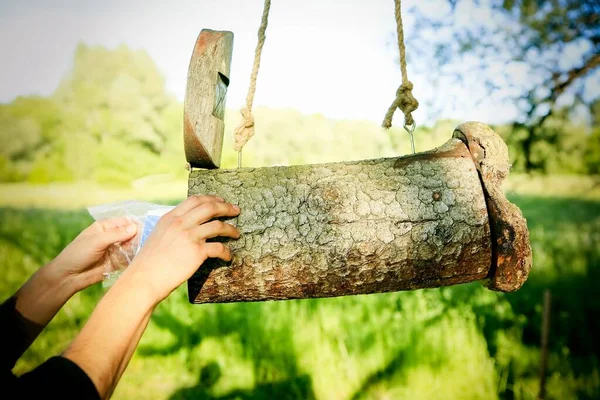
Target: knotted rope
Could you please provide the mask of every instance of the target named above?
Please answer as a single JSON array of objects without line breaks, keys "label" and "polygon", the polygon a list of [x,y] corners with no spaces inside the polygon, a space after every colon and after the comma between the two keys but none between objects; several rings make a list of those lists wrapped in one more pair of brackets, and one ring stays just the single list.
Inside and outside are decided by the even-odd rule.
[{"label": "knotted rope", "polygon": [[238,167],[241,166],[241,152],[243,147],[254,134],[254,117],[252,113],[252,108],[256,87],[257,76],[260,65],[261,55],[266,36],[265,34],[268,23],[268,16],[271,4],[271,0],[265,0],[261,23],[258,32],[258,42],[256,47],[253,67],[251,75],[249,88],[246,100],[246,106],[241,109],[242,121],[235,130],[235,137],[234,150],[238,152]]},{"label": "knotted rope", "polygon": [[404,40],[403,25],[401,15],[401,0],[395,0],[395,17],[397,25],[397,33],[400,58],[400,64],[402,76],[402,83],[396,91],[396,97],[389,108],[382,124],[383,128],[387,129],[392,126],[392,121],[395,110],[399,108],[404,113],[405,119],[404,126],[411,134],[412,141],[412,133],[411,129],[414,130],[415,122],[412,116],[412,112],[416,110],[419,104],[412,93],[413,86],[412,82],[408,80]]}]

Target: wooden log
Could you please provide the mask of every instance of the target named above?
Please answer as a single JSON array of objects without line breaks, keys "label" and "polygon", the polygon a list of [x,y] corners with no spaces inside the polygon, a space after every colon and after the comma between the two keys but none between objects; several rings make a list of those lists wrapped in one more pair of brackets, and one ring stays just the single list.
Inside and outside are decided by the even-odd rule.
[{"label": "wooden log", "polygon": [[197,39],[189,66],[186,93],[184,101],[184,138],[186,159],[192,167],[207,168],[219,168],[222,150],[224,130],[224,118],[226,94],[229,83],[230,68],[233,46],[233,33],[228,31],[215,31],[203,28]]},{"label": "wooden log", "polygon": [[[207,261],[188,282],[189,300],[196,303],[271,300],[325,297],[437,287],[491,278],[494,248],[483,185],[469,149],[462,139],[454,138],[433,151],[403,157],[327,164],[228,170],[195,170],[189,176],[189,194],[217,194],[241,207],[242,214],[229,222],[238,227],[243,235],[238,241],[226,240],[234,258],[228,265],[216,259]],[[514,290],[523,283],[526,275],[509,287],[491,287],[502,290]],[[507,152],[499,156],[508,166]],[[496,135],[489,129],[484,135]]]}]

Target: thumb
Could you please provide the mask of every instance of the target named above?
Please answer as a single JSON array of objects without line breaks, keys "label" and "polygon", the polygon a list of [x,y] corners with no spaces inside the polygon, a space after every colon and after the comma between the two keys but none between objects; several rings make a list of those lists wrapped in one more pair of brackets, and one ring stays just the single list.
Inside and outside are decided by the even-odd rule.
[{"label": "thumb", "polygon": [[115,243],[122,242],[126,241],[134,237],[137,231],[137,226],[133,221],[128,224],[124,225],[114,226],[99,233],[95,235],[95,245],[98,250],[105,250],[111,245]]}]

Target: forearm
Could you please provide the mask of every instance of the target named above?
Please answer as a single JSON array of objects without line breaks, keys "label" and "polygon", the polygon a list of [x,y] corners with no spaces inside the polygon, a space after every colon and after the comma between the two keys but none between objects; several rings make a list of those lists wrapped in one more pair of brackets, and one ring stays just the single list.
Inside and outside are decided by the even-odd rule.
[{"label": "forearm", "polygon": [[106,398],[110,396],[128,363],[147,325],[152,312],[157,302],[147,288],[135,283],[135,276],[124,273],[99,303],[81,332],[62,356],[72,360],[82,368],[94,383],[101,397]]},{"label": "forearm", "polygon": [[123,360],[120,365],[118,370],[114,378],[107,397],[110,397],[114,391],[118,382],[119,382],[133,355],[141,338],[147,327],[152,313],[148,313],[144,318],[133,337],[129,347],[124,355]]},{"label": "forearm", "polygon": [[68,300],[77,292],[77,288],[75,284],[74,279],[67,276],[62,276],[60,272],[60,267],[51,262],[38,270],[15,294],[16,302],[15,308],[27,328],[25,333],[30,344],[39,334]]}]

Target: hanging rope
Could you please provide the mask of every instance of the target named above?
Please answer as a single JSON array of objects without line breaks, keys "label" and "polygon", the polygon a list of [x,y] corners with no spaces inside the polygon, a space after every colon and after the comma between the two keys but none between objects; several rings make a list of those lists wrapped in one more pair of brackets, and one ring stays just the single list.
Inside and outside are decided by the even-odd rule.
[{"label": "hanging rope", "polygon": [[271,4],[271,0],[265,0],[261,23],[258,32],[258,42],[256,47],[253,67],[251,75],[249,88],[246,100],[246,106],[241,110],[242,120],[240,124],[235,130],[235,137],[234,150],[238,152],[238,167],[241,167],[241,152],[243,147],[254,134],[254,117],[252,113],[252,108],[256,87],[257,76],[260,65],[261,55],[266,36],[265,34],[268,23],[268,16]]},{"label": "hanging rope", "polygon": [[412,133],[416,125],[411,113],[418,108],[419,103],[415,98],[412,93],[413,86],[412,82],[408,80],[404,40],[403,25],[401,15],[401,0],[395,0],[395,17],[397,25],[397,32],[400,60],[400,65],[402,76],[402,83],[397,90],[395,99],[389,108],[382,124],[383,128],[387,129],[392,126],[392,121],[395,110],[399,108],[404,113],[405,119],[404,126],[411,136],[411,143],[413,146],[413,154],[414,152],[414,144],[412,141]]}]

